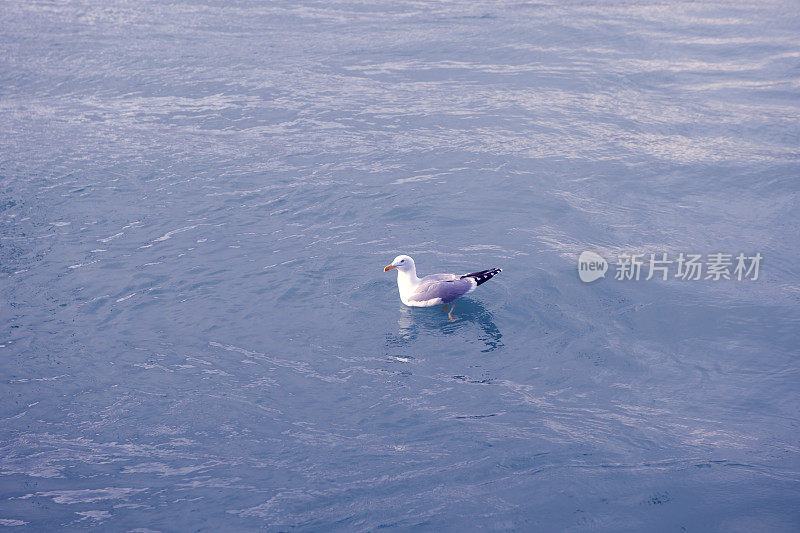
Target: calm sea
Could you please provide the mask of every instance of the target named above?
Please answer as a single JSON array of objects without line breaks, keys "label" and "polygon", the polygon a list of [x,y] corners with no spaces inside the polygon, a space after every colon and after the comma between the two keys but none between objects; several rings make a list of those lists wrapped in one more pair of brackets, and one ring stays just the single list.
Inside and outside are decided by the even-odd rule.
[{"label": "calm sea", "polygon": [[[0,10],[0,524],[21,530],[228,531],[516,530],[521,531],[800,531],[800,207],[800,19],[797,2],[584,2],[119,0],[6,0]],[[409,310],[399,300],[394,274],[382,270],[400,252],[414,256],[421,274],[503,268],[503,273],[456,303],[453,322],[438,308]],[[624,255],[677,259],[680,254],[731,255],[731,280],[681,280],[673,262],[666,278],[614,279]],[[585,284],[578,278],[577,257],[591,250],[610,262],[606,278]],[[757,279],[732,275],[739,254],[762,257]]]}]

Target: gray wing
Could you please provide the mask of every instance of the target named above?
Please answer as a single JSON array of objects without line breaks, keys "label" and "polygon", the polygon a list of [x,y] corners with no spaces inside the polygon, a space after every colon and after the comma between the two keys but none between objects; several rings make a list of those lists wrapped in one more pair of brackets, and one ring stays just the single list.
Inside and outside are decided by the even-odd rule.
[{"label": "gray wing", "polygon": [[430,281],[452,281],[461,277],[454,274],[444,273],[440,273],[438,274],[434,274],[423,277],[420,281],[424,283]]},{"label": "gray wing", "polygon": [[411,301],[423,302],[439,298],[444,303],[449,303],[468,292],[475,287],[475,281],[469,278],[464,278],[451,274],[435,274],[424,277],[421,281],[415,292],[409,299]]}]

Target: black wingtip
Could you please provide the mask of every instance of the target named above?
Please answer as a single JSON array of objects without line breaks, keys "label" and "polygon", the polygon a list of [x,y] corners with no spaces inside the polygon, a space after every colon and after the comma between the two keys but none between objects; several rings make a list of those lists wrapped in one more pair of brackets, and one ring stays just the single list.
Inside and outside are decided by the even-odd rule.
[{"label": "black wingtip", "polygon": [[469,277],[475,279],[478,286],[484,283],[499,273],[502,272],[502,268],[493,268],[487,270],[471,273],[462,276],[462,278]]}]

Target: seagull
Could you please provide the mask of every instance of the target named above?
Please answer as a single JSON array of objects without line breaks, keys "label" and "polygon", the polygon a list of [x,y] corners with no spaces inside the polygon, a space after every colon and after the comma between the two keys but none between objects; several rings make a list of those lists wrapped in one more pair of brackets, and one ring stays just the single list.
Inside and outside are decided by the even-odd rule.
[{"label": "seagull", "polygon": [[[450,303],[461,296],[470,293],[479,285],[487,281],[502,271],[499,267],[461,275],[447,273],[433,274],[418,279],[414,260],[409,255],[399,255],[392,262],[384,268],[384,273],[396,268],[398,274],[397,281],[401,300],[405,305],[417,307],[429,307],[443,304],[442,310],[445,311]],[[454,303],[447,314],[451,321],[455,321],[452,314]]]}]

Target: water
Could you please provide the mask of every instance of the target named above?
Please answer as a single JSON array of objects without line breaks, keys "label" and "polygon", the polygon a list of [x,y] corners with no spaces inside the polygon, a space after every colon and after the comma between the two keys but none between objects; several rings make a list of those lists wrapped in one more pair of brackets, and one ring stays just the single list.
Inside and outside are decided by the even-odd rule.
[{"label": "water", "polygon": [[[797,531],[800,526],[798,402],[798,184],[800,133],[800,20],[795,2],[689,3],[343,2],[7,1],[0,12],[0,184],[0,324],[0,524],[32,530],[358,530],[391,528],[436,530]],[[585,249],[612,259],[622,253],[761,253],[764,258],[756,281],[578,281],[575,258]],[[421,273],[502,267],[504,272],[456,304],[453,323],[438,309],[407,309],[399,302],[394,275],[381,270],[398,253],[414,255]]]}]

